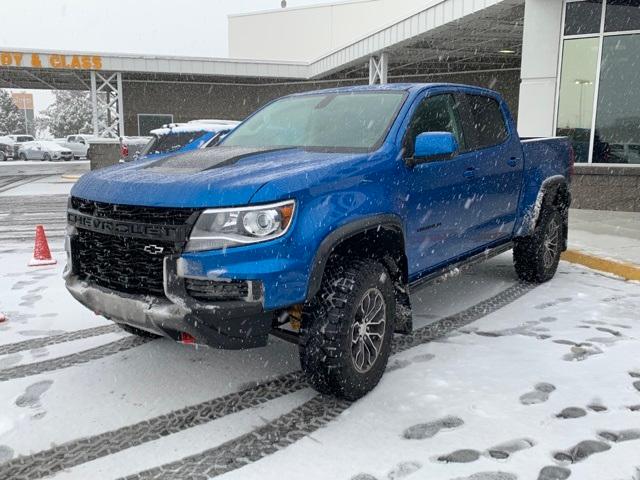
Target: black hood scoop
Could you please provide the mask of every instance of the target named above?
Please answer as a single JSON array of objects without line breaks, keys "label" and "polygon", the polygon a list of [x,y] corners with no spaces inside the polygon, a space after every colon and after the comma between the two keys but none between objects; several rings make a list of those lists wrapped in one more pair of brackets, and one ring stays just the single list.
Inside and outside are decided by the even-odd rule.
[{"label": "black hood scoop", "polygon": [[277,148],[269,147],[265,148],[251,147],[243,147],[217,146],[169,156],[152,162],[144,167],[144,169],[159,173],[173,173],[190,174],[227,166],[234,164],[243,158],[251,155],[270,152],[287,149],[288,148]]}]

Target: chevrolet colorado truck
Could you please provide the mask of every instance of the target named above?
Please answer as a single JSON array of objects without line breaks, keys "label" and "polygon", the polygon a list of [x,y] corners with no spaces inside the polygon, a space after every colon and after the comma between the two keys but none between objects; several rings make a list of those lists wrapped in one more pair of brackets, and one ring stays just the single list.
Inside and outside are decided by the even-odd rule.
[{"label": "chevrolet colorado truck", "polygon": [[504,100],[488,89],[452,84],[393,84],[332,89],[291,95],[269,103],[233,130],[218,146],[94,171],[83,176],[72,189],[68,209],[66,287],[79,302],[136,335],[161,335],[183,342],[235,349],[264,346],[270,333],[297,342],[303,371],[316,390],[355,400],[374,388],[384,372],[394,335],[412,331],[410,291],[456,268],[512,249],[517,275],[527,282],[545,282],[553,277],[566,244],[573,153],[567,138],[521,140]]}]

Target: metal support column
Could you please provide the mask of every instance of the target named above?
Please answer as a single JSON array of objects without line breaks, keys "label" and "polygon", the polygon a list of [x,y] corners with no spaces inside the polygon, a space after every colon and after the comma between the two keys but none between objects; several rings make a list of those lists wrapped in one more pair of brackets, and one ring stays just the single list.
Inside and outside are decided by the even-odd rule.
[{"label": "metal support column", "polygon": [[378,57],[372,55],[369,59],[369,84],[372,85],[377,83],[382,84],[387,84],[388,66],[388,54],[385,52],[381,52]]},{"label": "metal support column", "polygon": [[93,127],[94,135],[105,137],[116,137],[124,136],[124,123],[122,77],[120,72],[104,75],[99,72],[91,71],[91,96],[93,115]]},{"label": "metal support column", "polygon": [[93,135],[99,136],[98,115],[97,90],[97,86],[95,70],[90,72],[91,90],[92,114],[92,121]]}]

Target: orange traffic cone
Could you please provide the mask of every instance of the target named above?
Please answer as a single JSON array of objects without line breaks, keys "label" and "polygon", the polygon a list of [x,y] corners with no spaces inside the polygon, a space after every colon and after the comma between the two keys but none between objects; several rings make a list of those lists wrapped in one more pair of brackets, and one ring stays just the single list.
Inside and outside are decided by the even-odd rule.
[{"label": "orange traffic cone", "polygon": [[52,265],[57,263],[55,259],[53,259],[49,248],[43,225],[36,225],[36,233],[34,251],[32,259],[29,261],[28,266]]}]

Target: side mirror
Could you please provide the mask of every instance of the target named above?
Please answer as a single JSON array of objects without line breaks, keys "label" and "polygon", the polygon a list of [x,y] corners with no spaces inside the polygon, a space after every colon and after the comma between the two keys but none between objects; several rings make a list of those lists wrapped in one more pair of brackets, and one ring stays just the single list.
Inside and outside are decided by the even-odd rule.
[{"label": "side mirror", "polygon": [[418,135],[415,140],[413,164],[423,163],[429,161],[446,160],[454,157],[458,149],[458,145],[454,136],[449,132],[425,132]]}]

